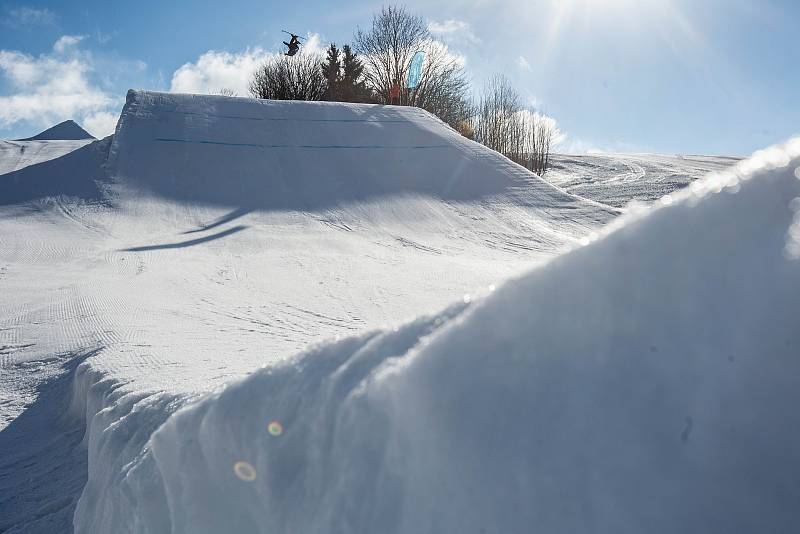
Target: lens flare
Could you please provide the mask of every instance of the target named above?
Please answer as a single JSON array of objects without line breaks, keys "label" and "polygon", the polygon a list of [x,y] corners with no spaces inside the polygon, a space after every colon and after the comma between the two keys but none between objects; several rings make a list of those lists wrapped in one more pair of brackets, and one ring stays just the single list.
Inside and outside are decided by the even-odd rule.
[{"label": "lens flare", "polygon": [[242,480],[250,482],[255,480],[257,476],[255,468],[249,463],[245,461],[239,461],[234,464],[234,471],[237,477]]},{"label": "lens flare", "polygon": [[284,429],[282,424],[278,421],[271,421],[268,426],[268,432],[273,436],[277,437],[283,434]]}]

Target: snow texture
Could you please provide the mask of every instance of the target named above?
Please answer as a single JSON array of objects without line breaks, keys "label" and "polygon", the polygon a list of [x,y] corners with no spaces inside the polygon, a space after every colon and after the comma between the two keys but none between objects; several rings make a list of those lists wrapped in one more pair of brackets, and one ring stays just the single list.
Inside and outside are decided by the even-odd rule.
[{"label": "snow texture", "polygon": [[[120,486],[105,478],[116,460],[140,456],[152,432],[178,407],[235,379],[324,340],[402,322],[421,313],[434,313],[453,302],[543,261],[616,217],[620,211],[567,193],[495,153],[466,140],[432,116],[414,108],[320,103],[255,101],[251,99],[130,92],[114,137],[100,141],[25,141],[0,145],[0,235],[0,532],[67,532],[83,487],[89,496],[100,484],[108,490],[96,504],[98,510],[113,502]],[[127,460],[113,476],[123,476],[135,463]],[[128,512],[105,511],[110,518]]]},{"label": "snow texture", "polygon": [[546,175],[547,180],[573,194],[618,208],[624,208],[631,202],[653,202],[670,193],[685,187],[695,180],[703,177],[712,172],[722,171],[741,160],[737,157],[645,154],[597,154],[578,156],[554,155],[551,159],[551,166]]},{"label": "snow texture", "polygon": [[[797,530],[797,423],[800,269],[800,141],[759,154],[726,173],[692,182],[702,172],[731,164],[725,158],[645,156],[564,157],[549,183],[459,135],[422,110],[382,106],[286,102],[131,91],[113,138],[45,156],[18,156],[19,142],[4,153],[16,158],[0,176],[0,515],[0,532],[329,532],[708,532]],[[689,184],[648,208],[644,204]]]},{"label": "snow texture", "polygon": [[[22,169],[26,167],[58,158],[76,150],[94,141],[94,140],[67,141],[0,141],[0,180],[4,180],[3,175]],[[6,197],[2,194],[0,201]]]},{"label": "snow texture", "polygon": [[103,185],[107,180],[102,168],[106,160],[110,143],[110,138],[81,145],[73,145],[71,150],[63,154],[56,153],[52,159],[36,158],[29,157],[16,170],[0,175],[0,206],[20,204],[55,196],[77,197],[86,201],[101,202],[104,198]]},{"label": "snow texture", "polygon": [[[789,231],[798,216],[800,140],[757,156],[731,173],[713,177],[661,202],[650,214],[629,216],[601,238],[500,287],[481,301],[456,305],[433,317],[420,318],[398,329],[377,331],[319,346],[285,362],[269,366],[178,411],[156,430],[147,447],[131,456],[127,420],[95,440],[105,459],[88,483],[75,517],[78,531],[109,531],[129,527],[138,532],[631,532],[793,532],[800,528],[796,471],[800,461],[800,417],[794,408],[800,400],[800,264],[787,254]],[[133,411],[163,413],[164,398]]]}]

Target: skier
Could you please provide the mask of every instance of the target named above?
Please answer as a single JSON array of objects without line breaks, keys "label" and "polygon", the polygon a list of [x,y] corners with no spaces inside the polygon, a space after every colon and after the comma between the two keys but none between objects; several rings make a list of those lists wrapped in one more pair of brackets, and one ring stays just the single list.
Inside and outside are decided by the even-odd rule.
[{"label": "skier", "polygon": [[288,47],[288,51],[284,54],[287,56],[291,56],[295,55],[298,51],[300,47],[299,37],[297,35],[286,32],[290,34],[291,38],[289,42],[284,41],[283,43]]}]

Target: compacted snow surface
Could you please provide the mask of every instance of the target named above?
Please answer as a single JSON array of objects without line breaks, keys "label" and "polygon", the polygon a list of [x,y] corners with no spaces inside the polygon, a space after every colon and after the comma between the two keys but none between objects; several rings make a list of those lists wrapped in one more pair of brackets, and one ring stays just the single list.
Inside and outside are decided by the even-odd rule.
[{"label": "compacted snow surface", "polygon": [[[0,532],[160,532],[791,532],[799,529],[797,468],[800,443],[797,378],[800,364],[800,141],[766,151],[726,172],[703,179],[653,204],[621,211],[631,200],[652,201],[645,176],[638,176],[623,203],[607,165],[585,159],[602,173],[609,191],[566,182],[567,162],[548,183],[460,136],[421,110],[378,106],[269,102],[230,98],[131,92],[114,136],[52,160],[29,164],[0,176],[0,429]],[[677,158],[650,158],[652,168],[669,168],[670,177],[653,186],[663,193],[683,187],[698,172]]]}]

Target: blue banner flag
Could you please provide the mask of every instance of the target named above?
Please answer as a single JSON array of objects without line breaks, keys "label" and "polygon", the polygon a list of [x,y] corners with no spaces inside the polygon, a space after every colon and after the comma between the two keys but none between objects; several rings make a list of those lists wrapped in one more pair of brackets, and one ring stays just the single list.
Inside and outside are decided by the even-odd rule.
[{"label": "blue banner flag", "polygon": [[417,87],[420,81],[422,73],[422,67],[425,55],[425,51],[418,51],[414,56],[409,67],[407,87],[412,90]]}]

